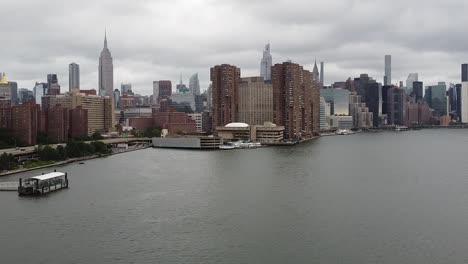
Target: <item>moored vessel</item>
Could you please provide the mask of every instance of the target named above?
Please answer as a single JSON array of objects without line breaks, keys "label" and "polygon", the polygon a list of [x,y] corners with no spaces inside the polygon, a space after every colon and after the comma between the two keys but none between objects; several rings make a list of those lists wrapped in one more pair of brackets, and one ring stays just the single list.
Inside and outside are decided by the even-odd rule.
[{"label": "moored vessel", "polygon": [[67,173],[58,172],[54,171],[54,172],[37,176],[32,177],[24,180],[24,182],[22,178],[19,179],[18,193],[20,196],[35,195],[40,195],[51,192],[66,188],[69,186],[68,181],[68,177]]}]

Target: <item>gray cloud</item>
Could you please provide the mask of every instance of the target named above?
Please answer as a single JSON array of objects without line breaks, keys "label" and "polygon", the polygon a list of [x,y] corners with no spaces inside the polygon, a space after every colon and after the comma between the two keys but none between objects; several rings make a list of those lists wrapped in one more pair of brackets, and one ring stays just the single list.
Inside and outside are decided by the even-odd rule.
[{"label": "gray cloud", "polygon": [[262,49],[267,40],[271,42],[274,62],[278,63],[290,59],[312,70],[314,59],[326,61],[325,83],[344,80],[366,72],[381,82],[383,73],[383,58],[385,54],[393,54],[393,82],[404,80],[410,72],[419,72],[422,79],[427,85],[439,81],[458,82],[460,78],[460,64],[468,61],[468,38],[463,30],[468,21],[468,2],[461,0],[407,0],[332,0],[322,1],[300,0],[235,0],[161,0],[157,1],[87,0],[73,2],[53,0],[22,0],[0,3],[0,12],[12,15],[2,17],[0,32],[3,37],[0,46],[0,70],[5,71],[10,79],[18,81],[20,87],[31,88],[35,81],[45,81],[46,73],[58,73],[62,89],[68,90],[68,63],[80,63],[82,88],[97,88],[97,75],[98,57],[102,48],[104,28],[107,28],[110,49],[114,58],[115,78],[115,87],[126,81],[131,82],[138,93],[150,94],[153,80],[168,79],[177,82],[182,71],[185,83],[192,73],[199,72],[203,89],[209,85],[209,68],[216,64],[229,63],[241,67],[243,76],[258,75]]}]

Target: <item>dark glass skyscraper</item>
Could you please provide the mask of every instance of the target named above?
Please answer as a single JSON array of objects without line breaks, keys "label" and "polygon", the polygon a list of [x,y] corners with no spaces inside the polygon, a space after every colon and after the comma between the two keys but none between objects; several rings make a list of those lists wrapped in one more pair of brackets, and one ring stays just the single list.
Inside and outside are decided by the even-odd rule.
[{"label": "dark glass skyscraper", "polygon": [[415,98],[416,102],[423,100],[423,82],[417,81],[415,82],[413,82],[413,90],[412,92]]},{"label": "dark glass skyscraper", "polygon": [[363,103],[365,103],[369,110],[369,112],[373,112],[373,127],[379,127],[380,103],[380,92],[381,84],[377,83],[374,79],[370,78],[367,74],[361,74],[359,78],[355,78],[354,83],[355,89],[358,95],[360,95]]},{"label": "dark glass skyscraper", "polygon": [[460,65],[462,66],[462,72],[461,74],[462,78],[462,82],[468,82],[468,64],[464,64]]},{"label": "dark glass skyscraper", "polygon": [[461,93],[462,89],[462,84],[457,84],[455,85],[456,95],[456,99],[457,115],[460,119],[461,117],[461,113],[462,107],[461,105],[462,97]]},{"label": "dark glass skyscraper", "polygon": [[387,100],[388,90],[390,89],[394,86],[392,85],[385,85],[383,86],[382,87],[382,114],[387,114],[387,106],[388,98]]},{"label": "dark glass skyscraper", "polygon": [[434,111],[436,116],[444,116],[448,114],[447,111],[447,93],[446,84],[443,82],[439,82],[438,85],[435,85],[427,87],[426,92],[425,98],[426,100]]}]

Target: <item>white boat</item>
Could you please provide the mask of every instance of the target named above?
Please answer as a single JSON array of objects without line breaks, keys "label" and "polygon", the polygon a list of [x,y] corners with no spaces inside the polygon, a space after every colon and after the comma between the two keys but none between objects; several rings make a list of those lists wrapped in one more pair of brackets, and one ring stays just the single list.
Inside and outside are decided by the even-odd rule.
[{"label": "white boat", "polygon": [[350,135],[354,133],[346,129],[339,129],[336,131],[336,135]]},{"label": "white boat", "polygon": [[404,126],[397,126],[396,128],[395,126],[395,131],[407,131],[410,129],[408,127]]},{"label": "white boat", "polygon": [[235,149],[235,147],[231,145],[220,145],[219,148],[221,150],[230,150]]}]

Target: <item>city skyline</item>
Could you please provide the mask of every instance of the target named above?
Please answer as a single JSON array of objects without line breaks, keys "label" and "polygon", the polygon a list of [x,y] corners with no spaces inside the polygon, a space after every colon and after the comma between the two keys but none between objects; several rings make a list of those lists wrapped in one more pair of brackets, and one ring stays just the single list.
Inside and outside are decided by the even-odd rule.
[{"label": "city skyline", "polygon": [[[20,88],[31,89],[36,81],[43,82],[43,76],[51,72],[58,74],[62,88],[68,88],[67,65],[72,62],[80,63],[81,85],[84,89],[98,89],[97,78],[97,58],[102,47],[102,30],[107,27],[109,40],[112,44],[115,72],[114,88],[124,81],[129,81],[134,85],[136,93],[151,94],[153,80],[167,79],[176,81],[181,71],[185,76],[198,72],[202,91],[208,88],[209,80],[209,68],[213,65],[227,63],[241,67],[244,76],[257,76],[262,47],[269,41],[272,45],[273,64],[290,60],[304,65],[305,69],[312,70],[315,58],[326,63],[326,84],[367,73],[381,83],[383,74],[382,58],[386,53],[393,56],[392,83],[405,80],[409,73],[418,72],[426,84],[436,84],[440,81],[458,83],[460,78],[459,65],[468,60],[468,52],[464,46],[463,36],[452,24],[463,24],[463,15],[457,16],[457,12],[461,12],[463,3],[453,2],[453,10],[441,14],[450,14],[451,23],[435,27],[428,14],[437,14],[447,4],[435,3],[422,7],[416,3],[405,3],[398,1],[390,5],[381,1],[366,3],[351,1],[333,1],[325,6],[318,3],[316,7],[320,12],[314,18],[304,12],[305,1],[293,1],[294,5],[287,5],[282,0],[266,5],[256,0],[247,6],[243,0],[229,5],[204,1],[185,3],[179,1],[127,4],[122,1],[99,1],[88,6],[85,1],[84,7],[91,17],[107,17],[105,25],[92,20],[83,23],[75,32],[69,33],[74,19],[62,21],[62,16],[42,17],[26,11],[19,16],[5,22],[2,33],[10,37],[3,43],[1,71],[6,72],[10,79],[18,82]],[[214,23],[218,18],[230,15],[242,16],[241,23],[232,27],[239,30],[226,30]],[[49,7],[56,14],[64,13],[62,8],[73,8],[75,4],[65,7],[54,6],[52,1],[42,3],[30,2],[31,10]],[[183,28],[175,28],[181,5],[185,7],[182,11],[189,22]],[[357,32],[363,24],[375,25],[365,34],[344,34],[348,31]],[[358,15],[376,12],[386,6],[389,14],[381,17]],[[16,10],[18,3],[2,4],[2,11]],[[424,21],[411,20],[411,9],[417,10]],[[116,18],[117,13],[124,13],[132,18],[130,23]],[[32,28],[17,20],[27,18],[36,24]],[[42,31],[40,44],[32,40],[38,37],[34,31]],[[443,36],[442,43],[429,41],[438,35]],[[142,24],[153,27],[150,33],[138,26]],[[349,15],[346,20],[339,18],[344,9]],[[192,10],[207,15],[202,18],[193,15]],[[389,18],[390,14],[401,18],[401,23]],[[433,30],[429,32],[418,27],[423,24]],[[393,32],[391,42],[387,40],[389,30]],[[261,7],[269,12],[254,13]],[[162,36],[166,38],[164,42],[154,42]],[[407,37],[411,30],[411,41]],[[159,9],[168,11],[165,15]],[[393,23],[390,28],[387,20]],[[189,39],[190,45],[184,44]],[[164,28],[172,28],[171,32]]]}]

